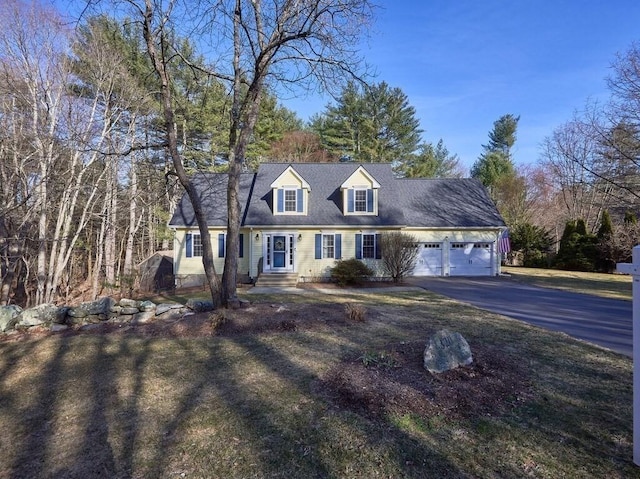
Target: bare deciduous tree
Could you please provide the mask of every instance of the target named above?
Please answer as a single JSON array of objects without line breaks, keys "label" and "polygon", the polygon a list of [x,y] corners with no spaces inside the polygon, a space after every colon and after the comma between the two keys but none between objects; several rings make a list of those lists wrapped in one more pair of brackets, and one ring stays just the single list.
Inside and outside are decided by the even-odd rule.
[{"label": "bare deciduous tree", "polygon": [[544,140],[542,147],[542,161],[545,168],[554,183],[555,189],[562,198],[566,213],[566,219],[582,218],[592,229],[596,227],[601,208],[605,206],[611,192],[611,185],[606,182],[602,182],[592,171],[597,170],[598,156],[598,145],[592,136],[586,134],[584,125],[577,121],[571,121],[555,129],[552,135]]},{"label": "bare deciduous tree", "polygon": [[[170,2],[166,5],[152,0],[127,0],[134,13],[134,18],[141,20],[147,49],[160,81],[168,147],[176,173],[191,200],[199,226],[203,245],[203,263],[214,303],[224,305],[237,301],[236,296],[240,220],[239,181],[246,159],[246,153],[257,123],[261,102],[267,87],[280,91],[296,91],[313,85],[328,89],[355,77],[362,71],[362,63],[357,51],[358,40],[372,16],[372,7],[368,0],[303,0],[295,2],[280,0],[265,2],[261,0],[223,0],[213,4]],[[194,186],[184,169],[176,135],[174,106],[171,93],[172,81],[169,63],[179,56],[179,50],[170,44],[173,32],[185,30],[190,19],[204,19],[197,33],[201,39],[210,38],[214,46],[215,61],[209,72],[227,85],[232,98],[228,146],[229,174],[227,193],[228,222],[224,271],[221,284],[213,266],[213,258],[206,218]]]},{"label": "bare deciduous tree", "polygon": [[219,9],[213,9],[212,25],[217,31],[232,31],[229,45],[232,56],[231,68],[220,68],[219,77],[231,81],[233,96],[229,145],[228,224],[227,253],[225,259],[222,294],[225,301],[235,299],[236,291],[240,223],[239,180],[245,159],[245,155],[258,118],[261,98],[268,83],[274,88],[295,87],[312,82],[327,88],[341,84],[359,74],[361,61],[357,53],[358,39],[371,18],[371,4],[366,0],[303,0],[296,2],[281,0],[271,2],[237,0],[221,3]]},{"label": "bare deciduous tree", "polygon": [[381,234],[381,242],[382,260],[384,268],[391,277],[395,283],[400,282],[413,271],[415,265],[419,250],[416,237],[407,233],[395,232]]}]

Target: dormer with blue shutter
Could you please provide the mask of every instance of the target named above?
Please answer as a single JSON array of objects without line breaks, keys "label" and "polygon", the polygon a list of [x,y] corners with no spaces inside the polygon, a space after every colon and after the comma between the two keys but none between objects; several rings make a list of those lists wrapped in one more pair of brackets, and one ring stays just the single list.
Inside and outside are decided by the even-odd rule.
[{"label": "dormer with blue shutter", "polygon": [[273,215],[308,215],[308,210],[309,196],[311,189],[309,183],[290,165],[271,185],[273,200]]},{"label": "dormer with blue shutter", "polygon": [[343,200],[343,211],[344,215],[369,215],[378,216],[378,192],[380,185],[370,173],[361,165],[357,170],[348,177],[341,185],[341,189]]}]

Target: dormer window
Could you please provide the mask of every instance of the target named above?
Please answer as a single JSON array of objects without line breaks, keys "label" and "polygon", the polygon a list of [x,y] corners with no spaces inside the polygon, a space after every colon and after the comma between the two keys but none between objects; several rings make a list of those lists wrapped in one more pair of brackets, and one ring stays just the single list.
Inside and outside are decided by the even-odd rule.
[{"label": "dormer window", "polygon": [[301,214],[305,212],[304,190],[299,188],[291,187],[284,187],[274,190],[274,194],[276,194],[276,207],[275,212],[278,214]]},{"label": "dormer window", "polygon": [[306,215],[308,211],[308,207],[310,188],[309,184],[290,166],[271,184],[272,191],[273,211],[274,215]]},{"label": "dormer window", "polygon": [[374,200],[375,190],[364,187],[356,187],[346,190],[347,200],[347,214],[370,214],[375,213]]},{"label": "dormer window", "polygon": [[342,192],[343,204],[343,213],[346,215],[378,215],[378,193],[380,185],[373,176],[370,175],[363,166],[359,166],[340,186]]}]

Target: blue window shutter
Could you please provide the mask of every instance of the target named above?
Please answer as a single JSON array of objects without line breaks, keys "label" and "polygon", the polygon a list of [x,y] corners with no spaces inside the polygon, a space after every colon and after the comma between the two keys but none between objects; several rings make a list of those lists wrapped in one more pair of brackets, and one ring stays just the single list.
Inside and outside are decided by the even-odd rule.
[{"label": "blue window shutter", "polygon": [[367,194],[366,192],[367,198],[367,212],[372,212],[374,211],[373,202],[373,189],[367,189]]},{"label": "blue window shutter", "polygon": [[375,259],[381,259],[381,255],[380,240],[381,236],[380,234],[376,234],[375,237]]},{"label": "blue window shutter", "polygon": [[239,258],[243,258],[244,246],[244,234],[240,233],[239,236]]},{"label": "blue window shutter", "polygon": [[221,233],[218,236],[218,257],[220,257],[220,258],[224,257],[225,241],[225,235]]},{"label": "blue window shutter", "polygon": [[356,253],[356,259],[362,259],[362,234],[357,234],[355,235],[356,239],[356,250],[355,255]]},{"label": "blue window shutter", "polygon": [[297,192],[297,212],[302,213],[304,210],[304,203],[303,205],[304,197],[304,190],[302,189],[298,189]]},{"label": "blue window shutter", "polygon": [[320,234],[315,234],[315,259],[322,259],[322,235]]},{"label": "blue window shutter", "polygon": [[341,251],[341,234],[335,234],[334,248],[335,252],[335,259],[341,259],[342,256]]},{"label": "blue window shutter", "polygon": [[186,249],[186,257],[192,257],[193,255],[193,236],[191,233],[187,233],[185,237]]},{"label": "blue window shutter", "polygon": [[277,212],[281,213],[284,212],[284,190],[278,188],[277,193]]},{"label": "blue window shutter", "polygon": [[351,213],[354,212],[354,191],[353,189],[349,189],[348,191],[347,189],[347,212]]}]

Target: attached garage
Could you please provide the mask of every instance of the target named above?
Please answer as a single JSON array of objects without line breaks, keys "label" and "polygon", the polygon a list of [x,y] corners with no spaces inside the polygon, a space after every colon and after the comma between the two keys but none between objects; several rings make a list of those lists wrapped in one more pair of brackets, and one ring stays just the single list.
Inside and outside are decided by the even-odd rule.
[{"label": "attached garage", "polygon": [[413,276],[441,276],[443,272],[442,270],[443,264],[443,250],[442,243],[420,243],[418,255],[413,272]]},{"label": "attached garage", "polygon": [[449,251],[449,274],[452,276],[488,276],[492,274],[492,243],[481,242],[483,243],[451,243]]}]

